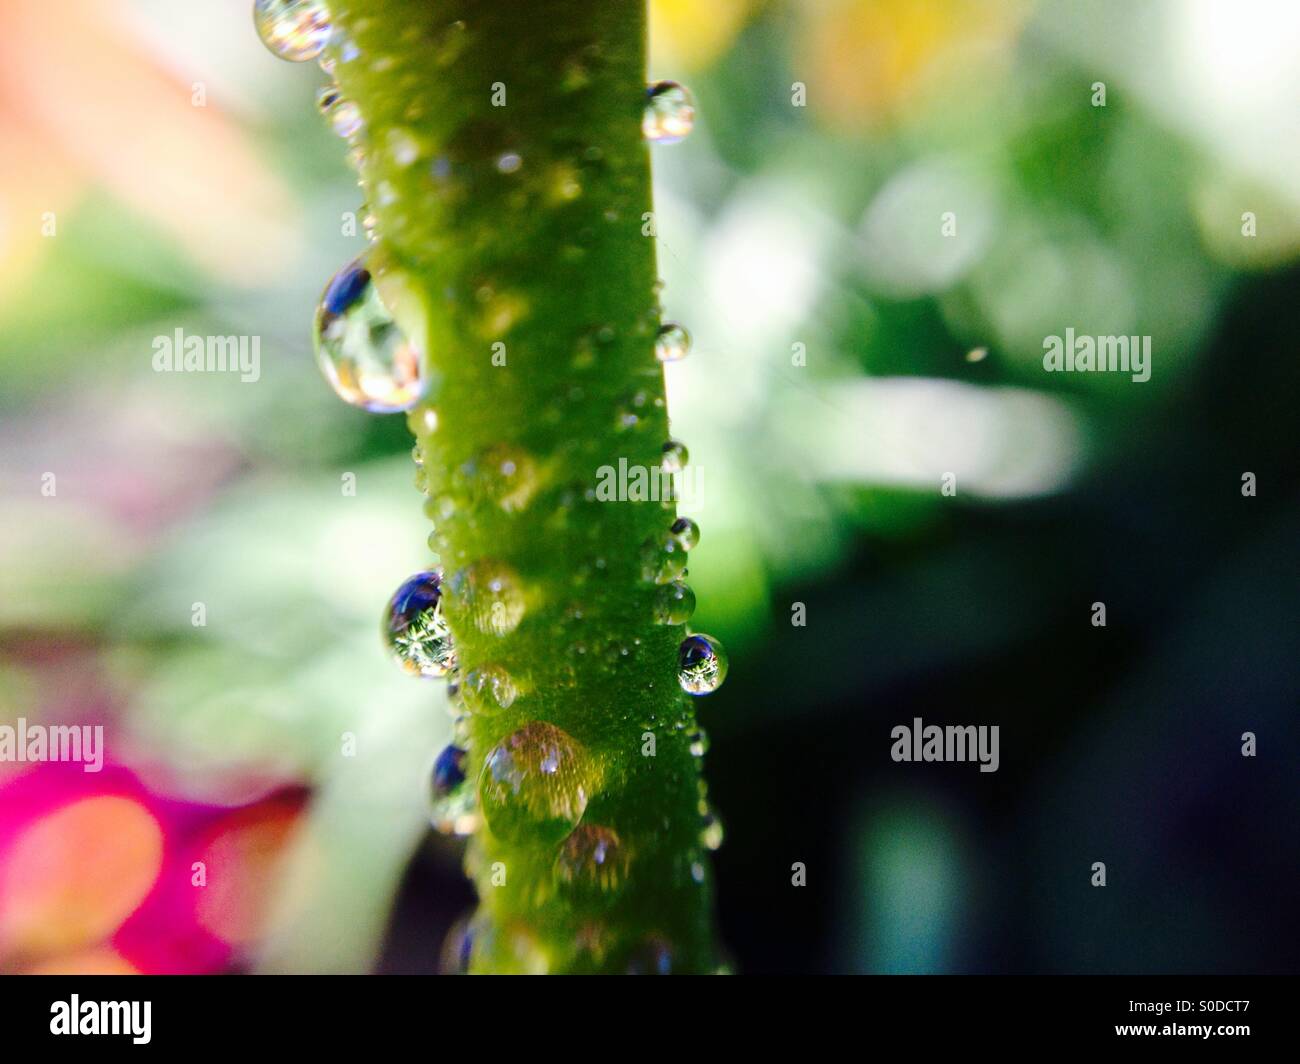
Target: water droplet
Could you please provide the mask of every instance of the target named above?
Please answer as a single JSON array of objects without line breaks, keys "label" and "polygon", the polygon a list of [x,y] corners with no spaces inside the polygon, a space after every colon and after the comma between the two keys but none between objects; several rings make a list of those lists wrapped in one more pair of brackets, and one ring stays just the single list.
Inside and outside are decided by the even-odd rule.
[{"label": "water droplet", "polygon": [[450,744],[439,755],[434,763],[431,774],[431,796],[430,819],[436,829],[444,834],[467,835],[473,833],[478,823],[475,788],[466,773],[468,754],[464,749]]},{"label": "water droplet", "polygon": [[569,734],[549,723],[532,721],[500,742],[487,756],[479,782],[480,804],[493,833],[506,840],[529,841],[540,847],[559,843],[576,827],[586,808],[592,784],[590,756]]},{"label": "water droplet", "polygon": [[513,569],[503,563],[485,558],[461,570],[454,576],[452,588],[459,605],[468,615],[471,621],[478,630],[487,634],[506,635],[514,631],[522,621],[525,611],[525,602],[518,578]]},{"label": "water droplet", "polygon": [[408,130],[400,128],[390,128],[386,134],[386,142],[388,153],[398,167],[405,168],[417,161],[421,154],[419,143]]},{"label": "water droplet", "polygon": [[437,430],[438,419],[436,409],[430,406],[424,406],[411,410],[407,415],[407,425],[411,432],[417,434],[431,434]]},{"label": "water droplet", "polygon": [[315,318],[315,346],[318,363],[335,392],[348,403],[373,412],[391,413],[408,409],[421,400],[429,382],[426,357],[402,333],[381,298],[364,255],[340,269],[325,290]]},{"label": "water droplet", "polygon": [[700,531],[698,525],[691,518],[683,516],[676,519],[670,527],[670,531],[678,540],[686,551],[690,551],[698,544],[700,537]]},{"label": "water droplet", "polygon": [[690,334],[684,327],[676,323],[668,322],[659,329],[655,339],[655,356],[659,362],[664,363],[679,361],[689,353],[691,342]]},{"label": "water droplet", "polygon": [[706,731],[697,726],[687,733],[687,739],[692,756],[699,758],[704,756],[709,748],[709,739]]},{"label": "water droplet", "polygon": [[537,490],[539,483],[537,464],[524,449],[508,444],[497,444],[486,449],[460,469],[468,489],[480,492],[507,513],[520,512],[526,508]]},{"label": "water droplet", "polygon": [[629,864],[629,856],[616,832],[609,828],[596,825],[580,824],[564,841],[555,865],[555,873],[558,880],[568,885],[608,892],[618,887],[626,877]]},{"label": "water droplet", "polygon": [[642,545],[639,559],[641,568],[642,580],[656,584],[670,584],[683,574],[687,565],[686,551],[679,540],[668,531],[659,536],[650,538]]},{"label": "water droplet", "polygon": [[328,115],[343,97],[337,85],[329,85],[319,91],[316,98],[318,108],[323,115]]},{"label": "water droplet", "polygon": [[689,620],[695,610],[696,598],[692,589],[683,582],[676,580],[659,588],[656,593],[654,613],[656,621],[661,624],[674,625],[682,624]]},{"label": "water droplet", "polygon": [[728,662],[725,650],[717,640],[710,636],[702,634],[687,636],[679,648],[679,667],[678,676],[681,687],[688,693],[695,696],[707,694],[717,690],[724,680],[727,672]]},{"label": "water droplet", "polygon": [[339,98],[326,114],[332,129],[339,136],[345,139],[350,139],[360,132],[365,125],[358,105],[353,101],[343,98]]},{"label": "water droplet", "polygon": [[721,847],[724,839],[724,831],[722,823],[716,815],[710,812],[703,815],[701,819],[700,842],[707,850],[716,851]]},{"label": "water droplet", "polygon": [[549,186],[548,190],[551,201],[557,203],[571,202],[582,195],[583,187],[580,175],[572,166],[566,163],[561,163],[552,169],[548,176]]},{"label": "water droplet", "polygon": [[456,654],[451,635],[442,607],[442,583],[440,571],[433,569],[417,573],[401,585],[388,604],[384,618],[384,634],[393,655],[406,672],[425,677],[443,677],[456,666]]},{"label": "water droplet", "polygon": [[669,440],[662,446],[661,467],[666,473],[674,474],[682,472],[689,461],[689,452],[686,446],[677,440]]},{"label": "water droplet", "polygon": [[498,171],[504,174],[511,174],[516,172],[522,167],[522,157],[516,152],[511,151],[503,153],[497,157],[495,165]]},{"label": "water droplet", "polygon": [[518,687],[508,671],[502,665],[488,664],[473,669],[466,675],[463,690],[466,701],[476,713],[491,714],[511,707],[519,694]]},{"label": "water droplet", "polygon": [[678,83],[670,81],[662,81],[647,87],[642,123],[643,134],[647,140],[660,144],[670,144],[682,141],[690,132],[694,123],[695,107],[690,92]]},{"label": "water droplet", "polygon": [[469,748],[471,741],[472,722],[467,714],[459,714],[454,717],[452,723],[452,736],[455,743],[463,748]]},{"label": "water droplet", "polygon": [[326,4],[321,0],[256,0],[254,7],[254,23],[259,36],[267,48],[279,58],[296,62],[311,60],[320,56],[326,45],[332,31]]}]

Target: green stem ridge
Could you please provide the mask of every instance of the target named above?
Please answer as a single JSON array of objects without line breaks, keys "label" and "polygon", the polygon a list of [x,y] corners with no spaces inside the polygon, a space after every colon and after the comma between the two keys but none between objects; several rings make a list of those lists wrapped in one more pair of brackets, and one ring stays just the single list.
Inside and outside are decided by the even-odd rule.
[{"label": "green stem ridge", "polygon": [[[481,899],[472,927],[471,971],[715,971],[707,850],[701,842],[703,798],[693,707],[676,679],[684,627],[655,621],[657,551],[677,513],[672,501],[600,501],[596,489],[603,467],[657,470],[668,431],[663,372],[652,351],[660,320],[654,240],[642,233],[652,203],[649,152],[640,130],[645,84],[646,0],[331,0],[335,76],[365,121],[362,179],[376,223],[380,289],[396,293],[394,313],[429,353],[437,384],[426,405],[412,412],[445,584],[444,605],[455,641],[467,715],[468,773],[502,785],[468,848],[466,863]],[[515,769],[538,771],[571,796],[581,787],[587,806],[567,809],[509,796]],[[557,743],[559,767],[529,764],[530,745]],[[491,696],[491,676],[506,675],[518,692],[507,707]],[[577,745],[570,751],[537,721],[558,728]],[[580,829],[568,838],[564,814],[581,813]]]}]

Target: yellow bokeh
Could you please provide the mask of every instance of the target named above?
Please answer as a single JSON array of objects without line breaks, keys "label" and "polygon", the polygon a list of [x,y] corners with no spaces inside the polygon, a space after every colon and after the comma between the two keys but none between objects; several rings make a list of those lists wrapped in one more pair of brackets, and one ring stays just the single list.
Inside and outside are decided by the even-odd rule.
[{"label": "yellow bokeh", "polygon": [[666,60],[680,64],[684,71],[698,69],[708,65],[729,47],[751,12],[757,5],[755,0],[709,0],[708,4],[696,0],[652,0],[650,8],[650,37],[653,54],[662,54]]},{"label": "yellow bokeh", "polygon": [[875,126],[906,103],[931,74],[942,73],[945,61],[960,50],[970,50],[985,42],[1007,42],[1015,37],[1028,6],[1027,0],[841,0],[802,8],[805,21],[802,46],[796,60],[795,77],[809,86],[809,107],[833,126],[857,128]]}]

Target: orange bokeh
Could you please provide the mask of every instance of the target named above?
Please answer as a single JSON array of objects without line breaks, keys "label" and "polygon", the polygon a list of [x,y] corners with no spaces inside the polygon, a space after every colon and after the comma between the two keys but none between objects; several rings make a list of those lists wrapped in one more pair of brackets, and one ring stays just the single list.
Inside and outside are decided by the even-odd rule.
[{"label": "orange bokeh", "polygon": [[162,866],[164,832],[154,816],[139,803],[121,796],[96,796],[65,804],[25,827],[8,848],[0,865],[0,957],[19,958],[69,954],[97,943],[115,931],[141,904],[157,879]]}]

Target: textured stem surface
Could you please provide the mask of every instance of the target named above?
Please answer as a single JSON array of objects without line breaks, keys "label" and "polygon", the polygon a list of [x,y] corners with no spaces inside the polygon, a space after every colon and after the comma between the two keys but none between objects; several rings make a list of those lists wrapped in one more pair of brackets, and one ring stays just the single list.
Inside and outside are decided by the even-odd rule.
[{"label": "textured stem surface", "polygon": [[[402,324],[422,339],[439,380],[428,403],[409,418],[418,439],[466,705],[470,775],[494,789],[466,859],[481,895],[469,962],[472,971],[712,971],[715,966],[693,707],[676,680],[683,626],[656,621],[657,582],[677,563],[657,550],[676,514],[672,500],[602,501],[596,489],[611,468],[658,470],[668,433],[663,374],[652,349],[659,322],[654,241],[642,231],[651,203],[649,153],[641,132],[645,79],[645,0],[331,0],[337,80],[365,118],[363,178],[380,249],[393,266],[387,283]],[[582,812],[579,829],[566,836],[574,812]]]}]

